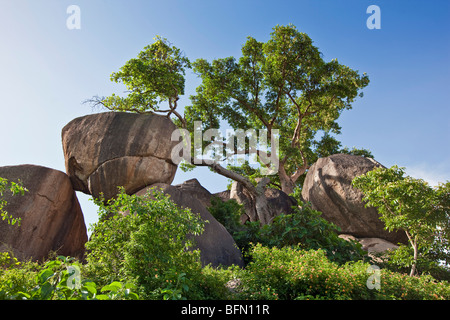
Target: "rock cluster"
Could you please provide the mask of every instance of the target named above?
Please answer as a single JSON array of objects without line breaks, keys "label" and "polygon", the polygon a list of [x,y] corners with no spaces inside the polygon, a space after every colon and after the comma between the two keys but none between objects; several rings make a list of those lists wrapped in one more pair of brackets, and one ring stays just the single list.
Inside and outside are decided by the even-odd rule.
[{"label": "rock cluster", "polygon": [[[257,220],[254,200],[239,183],[235,182],[230,190],[211,195],[195,178],[178,185],[171,185],[177,169],[171,158],[172,149],[178,142],[171,141],[171,136],[176,127],[168,118],[156,115],[143,115],[113,112],[106,112],[77,118],[68,123],[61,131],[66,173],[40,166],[28,165],[0,167],[0,177],[13,181],[20,179],[29,192],[22,196],[5,195],[8,203],[6,210],[22,220],[20,228],[10,226],[4,221],[0,221],[0,251],[12,250],[20,260],[31,258],[37,260],[45,259],[52,250],[60,254],[82,258],[85,244],[88,239],[83,216],[75,191],[80,191],[97,198],[112,199],[117,195],[119,186],[123,187],[127,194],[146,195],[149,188],[159,188],[181,207],[189,208],[207,221],[204,233],[195,238],[197,247],[201,250],[201,263],[216,266],[243,265],[242,256],[230,234],[208,211],[213,195],[225,201],[233,199],[244,206],[245,212],[240,219],[242,223]],[[302,197],[311,202],[314,209],[322,212],[325,219],[337,225],[341,230],[342,236],[360,240],[369,251],[395,247],[391,243],[404,242],[406,238],[403,232],[387,232],[375,208],[366,208],[362,200],[362,194],[350,186],[353,178],[382,165],[371,159],[348,155],[335,155],[318,160],[309,170],[303,185]],[[265,192],[272,218],[282,213],[289,213],[297,203],[294,199],[279,190],[267,188]]]},{"label": "rock cluster", "polygon": [[62,143],[65,160],[66,174],[56,170],[30,165],[0,168],[0,176],[12,181],[20,179],[25,187],[29,190],[24,197],[10,196],[6,198],[8,205],[6,209],[13,215],[22,219],[20,229],[0,221],[0,251],[12,250],[17,258],[22,260],[30,258],[37,260],[45,259],[52,250],[60,254],[82,258],[85,244],[88,240],[83,216],[74,190],[83,192],[97,198],[112,199],[117,195],[119,186],[123,187],[126,193],[143,196],[149,188],[161,188],[178,205],[189,208],[194,212],[199,213],[203,220],[207,220],[204,233],[196,237],[195,242],[201,253],[201,260],[204,265],[243,265],[242,255],[230,234],[207,210],[212,195],[194,179],[180,185],[171,186],[178,166],[171,161],[172,147],[178,143],[171,141],[171,135],[176,128],[172,121],[163,116],[108,112],[77,118],[68,123],[62,130]]}]

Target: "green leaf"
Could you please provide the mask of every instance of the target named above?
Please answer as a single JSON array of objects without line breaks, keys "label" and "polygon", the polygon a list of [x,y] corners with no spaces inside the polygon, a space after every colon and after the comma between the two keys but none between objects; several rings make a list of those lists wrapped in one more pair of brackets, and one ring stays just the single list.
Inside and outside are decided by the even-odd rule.
[{"label": "green leaf", "polygon": [[39,293],[40,291],[40,299],[44,300],[49,299],[54,290],[53,286],[50,283],[46,282],[40,287]]},{"label": "green leaf", "polygon": [[102,286],[101,292],[110,291],[114,293],[117,293],[122,287],[122,283],[115,281],[117,282],[112,282],[112,283],[103,287]]},{"label": "green leaf", "polygon": [[54,275],[54,273],[52,269],[44,269],[38,273],[38,279],[39,283],[44,283],[50,278]]},{"label": "green leaf", "polygon": [[95,296],[97,292],[96,285],[94,282],[85,282],[82,287],[82,290],[86,290],[91,296]]}]

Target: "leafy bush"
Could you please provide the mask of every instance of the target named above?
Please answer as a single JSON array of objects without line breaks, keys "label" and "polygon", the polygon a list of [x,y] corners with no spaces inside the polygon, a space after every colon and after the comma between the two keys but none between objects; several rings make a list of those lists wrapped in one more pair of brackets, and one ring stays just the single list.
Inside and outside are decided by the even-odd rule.
[{"label": "leafy bush", "polygon": [[[72,300],[161,299],[285,299],[450,299],[450,284],[446,281],[439,281],[428,275],[410,277],[400,272],[394,272],[380,264],[384,269],[373,271],[371,264],[361,260],[356,247],[338,238],[334,226],[321,219],[319,213],[306,206],[290,215],[282,215],[276,218],[270,226],[262,228],[256,222],[241,226],[238,221],[240,206],[232,202],[215,202],[211,211],[224,221],[242,246],[246,248],[248,263],[246,267],[214,268],[210,266],[201,266],[199,252],[194,247],[193,235],[202,233],[204,223],[199,216],[177,206],[168,197],[155,190],[148,193],[146,197],[129,196],[121,192],[117,198],[106,203],[97,202],[100,207],[100,220],[94,227],[93,235],[87,245],[88,251],[85,264],[67,257],[54,257],[42,264],[34,262],[20,262],[10,253],[0,253],[0,299]],[[249,241],[257,239],[258,244],[254,245]]]},{"label": "leafy bush", "polygon": [[429,276],[413,277],[385,270],[380,270],[379,289],[368,289],[370,264],[360,261],[347,263],[343,265],[339,265],[329,260],[323,249],[313,250],[301,250],[289,247],[279,248],[268,248],[258,244],[251,249],[253,260],[241,274],[240,297],[250,299],[284,299],[288,300],[295,299],[441,299],[446,300],[450,299],[450,286],[448,282],[438,282]]},{"label": "leafy bush", "polygon": [[200,252],[193,249],[195,244],[193,236],[203,232],[204,222],[198,214],[194,214],[188,209],[181,209],[165,195],[157,190],[149,190],[146,196],[127,195],[122,191],[116,199],[108,201],[106,205],[101,201],[95,201],[100,208],[100,221],[94,225],[92,238],[86,245],[89,252],[86,259],[88,263],[86,269],[91,277],[102,283],[127,279],[137,284],[143,297],[148,299],[195,297],[198,292],[190,289],[195,285],[191,280],[199,277],[201,273]]},{"label": "leafy bush", "polygon": [[97,285],[92,281],[88,279],[82,279],[81,274],[82,265],[72,258],[61,256],[48,260],[45,264],[41,264],[29,262],[22,263],[18,261],[8,253],[2,253],[1,256],[2,265],[8,264],[8,269],[2,269],[0,273],[0,299],[5,300],[13,300],[17,299],[26,300],[105,300],[136,299],[140,298],[130,290],[136,287],[132,284],[125,284],[118,282],[114,282],[101,288],[99,293],[97,290]]},{"label": "leafy bush", "polygon": [[[347,241],[338,237],[338,227],[322,218],[320,212],[313,210],[308,203],[304,204],[301,208],[297,207],[293,207],[293,213],[289,214],[282,214],[274,218],[271,224],[260,227],[259,222],[248,222],[243,225],[239,224],[239,218],[242,212],[242,208],[234,199],[224,202],[219,199],[212,199],[212,206],[208,209],[214,217],[225,226],[233,237],[236,243],[241,250],[245,254],[253,243],[260,243],[265,246],[281,248],[287,246],[291,246],[298,247],[302,249],[323,249],[331,260],[341,263],[363,259],[365,254],[359,243]],[[249,262],[247,254],[245,262]]]}]

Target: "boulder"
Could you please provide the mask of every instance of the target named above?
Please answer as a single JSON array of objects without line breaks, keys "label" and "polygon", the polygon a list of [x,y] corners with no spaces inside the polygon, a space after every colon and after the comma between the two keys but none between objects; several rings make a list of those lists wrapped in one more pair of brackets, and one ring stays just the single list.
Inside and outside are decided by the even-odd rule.
[{"label": "boulder", "polygon": [[19,260],[25,260],[29,258],[33,260],[41,260],[46,258],[50,251],[55,251],[61,255],[81,258],[84,252],[84,246],[88,238],[83,215],[77,198],[69,178],[65,173],[45,167],[30,165],[21,165],[17,166],[0,167],[0,177],[16,182],[20,179],[24,187],[29,190],[23,195],[14,196],[9,192],[4,194],[4,199],[8,202],[5,210],[16,218],[21,218],[21,225],[8,225],[6,221],[0,221],[0,251],[12,251]]},{"label": "boulder", "polygon": [[[237,265],[243,267],[243,261],[241,252],[237,247],[232,237],[222,224],[217,221],[209,212],[202,201],[197,198],[194,186],[199,182],[195,180],[187,183],[175,186],[162,183],[158,183],[143,189],[135,194],[139,196],[143,196],[147,194],[149,188],[161,189],[166,194],[170,195],[171,200],[181,207],[186,208],[190,208],[192,212],[200,214],[201,218],[208,221],[205,225],[204,231],[200,236],[195,236],[196,248],[200,249],[200,254],[202,265],[206,265],[211,264],[213,267]],[[204,196],[205,189],[199,184],[199,197]]]},{"label": "boulder", "polygon": [[383,239],[377,238],[362,238],[358,240],[361,245],[362,245],[362,249],[368,252],[369,253],[381,253],[387,251],[393,250],[398,248],[398,246],[390,242]]},{"label": "boulder", "polygon": [[106,112],[77,118],[68,123],[62,130],[62,140],[66,171],[72,182],[74,189],[92,195],[97,198],[103,193],[105,199],[113,198],[118,192],[117,186],[123,186],[127,194],[132,194],[149,185],[160,182],[170,184],[173,180],[177,167],[171,160],[172,149],[178,142],[171,142],[171,136],[176,127],[170,119],[159,115],[149,114],[135,114],[120,112]]},{"label": "boulder", "polygon": [[186,181],[180,184],[173,186],[175,187],[184,194],[190,195],[191,196],[195,198],[201,202],[205,208],[207,208],[211,206],[211,200],[213,196],[209,191],[200,184],[198,180],[194,178]]},{"label": "boulder", "polygon": [[406,242],[407,238],[405,232],[389,232],[385,229],[385,225],[379,218],[380,216],[376,208],[370,207],[366,208],[362,200],[363,195],[359,190],[355,189],[351,186],[352,181],[355,177],[366,173],[377,167],[382,167],[381,164],[370,158],[345,154],[337,154],[325,158],[321,158],[311,166],[307,174],[303,185],[302,196],[306,201],[310,201],[314,210],[322,211],[322,217],[335,224],[341,229],[341,233],[353,235],[358,238],[381,238],[393,243]]}]

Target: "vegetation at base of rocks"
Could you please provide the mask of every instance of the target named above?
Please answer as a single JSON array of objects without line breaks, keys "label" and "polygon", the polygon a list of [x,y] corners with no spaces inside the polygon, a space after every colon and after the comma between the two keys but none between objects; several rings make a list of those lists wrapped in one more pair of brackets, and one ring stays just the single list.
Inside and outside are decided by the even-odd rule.
[{"label": "vegetation at base of rocks", "polygon": [[0,257],[0,300],[116,300],[131,299],[136,300],[140,297],[132,291],[136,287],[131,283],[113,282],[100,288],[91,280],[81,278],[81,270],[84,266],[73,258],[61,256],[50,259],[46,262],[41,264],[29,261],[25,262],[19,262],[14,256],[7,252],[1,252]]},{"label": "vegetation at base of rocks", "polygon": [[[370,263],[357,258],[345,261],[344,256],[337,258],[335,253],[330,254],[330,248],[338,249],[331,235],[333,225],[323,236],[331,239],[319,241],[321,237],[313,232],[315,224],[326,226],[317,213],[306,207],[291,216],[282,216],[271,231],[261,232],[260,239],[266,243],[246,244],[247,264],[243,269],[237,266],[217,268],[201,265],[199,252],[193,249],[194,243],[192,235],[203,232],[204,222],[189,210],[179,208],[166,196],[156,190],[149,192],[146,197],[127,196],[122,190],[116,199],[106,203],[98,201],[100,208],[100,221],[95,225],[85,261],[81,262],[69,257],[53,256],[43,263],[27,261],[21,263],[9,253],[1,253],[0,258],[0,299],[77,300],[159,299],[163,300],[202,299],[410,299],[450,299],[450,284],[446,281],[438,281],[430,275],[411,276],[385,268],[374,274]],[[236,204],[226,202],[224,211],[241,208]],[[306,225],[312,229],[302,237]],[[223,208],[215,203],[216,212]],[[327,240],[333,246],[327,247]],[[239,216],[235,212],[234,221]],[[269,233],[274,238],[269,241]]]},{"label": "vegetation at base of rocks", "polygon": [[[284,300],[305,299],[311,300],[320,299],[346,300],[351,299],[373,299],[394,300],[439,299],[446,300],[450,299],[450,286],[448,282],[444,281],[439,282],[430,276],[411,277],[407,275],[380,269],[379,278],[374,277],[369,264],[361,261],[351,262],[341,265],[333,262],[328,259],[324,250],[303,250],[299,248],[288,247],[280,248],[269,248],[258,244],[251,248],[252,259],[245,271],[241,273],[241,281],[242,285],[239,293],[240,297],[250,299],[280,299]],[[373,280],[380,288],[369,289],[368,283]]]},{"label": "vegetation at base of rocks", "polygon": [[[260,226],[259,221],[247,222],[242,225],[239,221],[243,209],[234,199],[225,202],[213,198],[211,207],[208,208],[212,215],[220,222],[224,225],[233,237],[237,245],[243,254],[247,263],[251,260],[248,252],[252,243],[259,243],[268,247],[275,247],[280,248],[289,246],[309,250],[321,249],[325,251],[327,256],[330,260],[341,264],[350,261],[356,261],[364,258],[368,259],[367,255],[362,249],[359,243],[351,241],[347,241],[339,237],[337,233],[338,227],[322,218],[321,213],[311,208],[310,204],[306,203],[299,207],[293,207],[293,212],[290,214],[282,214],[274,218],[271,224]],[[296,194],[299,194],[298,189]]]},{"label": "vegetation at base of rocks", "polygon": [[195,245],[193,236],[203,232],[205,223],[198,214],[194,214],[188,209],[180,208],[159,190],[149,190],[145,196],[127,195],[122,188],[119,195],[105,204],[103,200],[95,201],[100,208],[100,221],[93,226],[93,234],[86,246],[88,251],[86,269],[88,276],[103,284],[120,279],[132,279],[138,288],[141,296],[148,299],[192,297],[193,291],[189,290],[191,279],[201,276],[200,252],[194,249]]},{"label": "vegetation at base of rocks", "polygon": [[[249,36],[241,49],[241,56],[221,58],[210,61],[201,58],[191,63],[181,50],[164,38],[156,37],[154,43],[143,48],[136,58],[130,59],[118,71],[111,74],[111,81],[124,84],[128,94],[124,97],[113,94],[107,97],[94,97],[86,101],[94,106],[100,106],[112,111],[159,114],[171,117],[174,123],[184,131],[183,137],[195,138],[195,130],[219,129],[221,125],[227,123],[235,132],[257,130],[271,136],[270,142],[256,144],[254,150],[260,170],[272,172],[273,178],[262,179],[256,184],[235,158],[242,148],[215,134],[201,140],[202,146],[213,144],[220,147],[202,159],[193,156],[197,143],[186,145],[187,139],[181,143],[188,149],[183,156],[185,162],[180,167],[185,170],[198,166],[207,166],[213,171],[228,178],[239,182],[254,199],[256,213],[262,224],[268,224],[271,216],[263,190],[269,181],[288,195],[303,181],[309,167],[321,155],[339,150],[343,152],[371,156],[370,152],[364,149],[341,148],[341,143],[333,137],[342,131],[337,121],[344,110],[349,110],[356,99],[363,96],[362,90],[369,84],[369,76],[340,63],[336,59],[325,61],[322,54],[307,34],[298,30],[293,24],[284,26],[276,25],[265,43]],[[190,98],[191,104],[186,105],[182,113],[176,108],[185,90],[185,74],[187,69],[192,69],[202,82]],[[239,165],[223,167],[223,160],[229,160]],[[252,149],[245,141],[243,150]],[[279,144],[271,139],[279,137]],[[322,136],[321,140],[317,141],[318,136]]]}]

